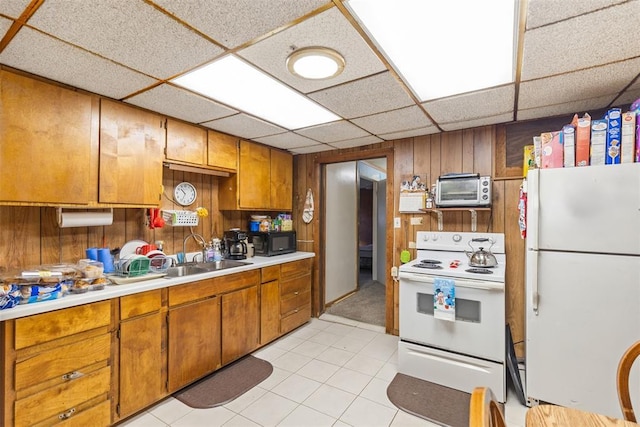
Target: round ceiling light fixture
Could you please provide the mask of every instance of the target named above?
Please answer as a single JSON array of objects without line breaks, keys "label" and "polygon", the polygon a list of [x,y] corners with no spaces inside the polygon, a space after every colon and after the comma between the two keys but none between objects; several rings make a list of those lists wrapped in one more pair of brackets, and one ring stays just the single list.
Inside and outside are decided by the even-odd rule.
[{"label": "round ceiling light fixture", "polygon": [[337,51],[324,47],[309,47],[296,50],[290,54],[286,61],[287,68],[292,74],[306,79],[317,80],[332,78],[338,75],[343,71],[345,64],[344,58]]}]

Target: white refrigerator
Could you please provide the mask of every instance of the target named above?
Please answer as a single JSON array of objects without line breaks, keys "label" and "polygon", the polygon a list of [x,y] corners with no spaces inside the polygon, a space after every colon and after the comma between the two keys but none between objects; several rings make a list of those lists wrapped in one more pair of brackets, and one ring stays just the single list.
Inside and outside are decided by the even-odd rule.
[{"label": "white refrigerator", "polygon": [[[526,293],[526,393],[529,404],[546,402],[621,418],[616,385],[617,366],[620,358],[629,346],[640,339],[640,163],[537,170],[530,171],[527,180]],[[634,407],[640,408],[640,368],[634,367],[630,383]]]}]

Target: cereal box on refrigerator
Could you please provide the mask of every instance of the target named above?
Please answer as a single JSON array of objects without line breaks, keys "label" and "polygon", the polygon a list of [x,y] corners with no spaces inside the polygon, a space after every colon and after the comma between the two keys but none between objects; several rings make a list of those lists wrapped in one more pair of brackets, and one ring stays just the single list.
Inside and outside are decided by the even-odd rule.
[{"label": "cereal box on refrigerator", "polygon": [[621,163],[630,163],[634,162],[636,122],[636,113],[632,111],[622,113],[621,138]]},{"label": "cereal box on refrigerator", "polygon": [[591,120],[591,136],[590,159],[590,165],[605,165],[606,149],[607,121],[603,119]]},{"label": "cereal box on refrigerator", "polygon": [[619,164],[621,160],[620,158],[621,130],[621,108],[612,108],[607,113],[605,117],[607,121],[606,148],[605,153],[605,164]]},{"label": "cereal box on refrigerator", "polygon": [[590,148],[591,126],[591,116],[586,112],[582,118],[578,118],[577,113],[574,117],[572,123],[576,128],[575,140],[576,148],[576,166],[588,166],[590,163]]},{"label": "cereal box on refrigerator", "polygon": [[559,168],[563,167],[563,157],[564,153],[563,144],[563,135],[562,131],[555,131],[553,132],[546,132],[541,134],[541,168]]},{"label": "cereal box on refrigerator", "polygon": [[575,127],[570,124],[564,126],[562,131],[563,133],[564,160],[564,167],[575,167],[575,153]]}]

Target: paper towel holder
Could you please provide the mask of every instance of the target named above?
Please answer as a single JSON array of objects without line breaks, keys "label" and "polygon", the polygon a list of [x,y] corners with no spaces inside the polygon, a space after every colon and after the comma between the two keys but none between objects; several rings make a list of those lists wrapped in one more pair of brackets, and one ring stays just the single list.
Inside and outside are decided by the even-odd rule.
[{"label": "paper towel holder", "polygon": [[[97,226],[111,225],[113,222],[113,208],[109,208],[108,210],[73,212],[63,212],[64,208],[60,207],[57,210],[57,221],[60,228],[78,227]],[[88,208],[81,208],[75,208],[78,209],[89,209]],[[74,208],[66,208],[70,210]]]}]

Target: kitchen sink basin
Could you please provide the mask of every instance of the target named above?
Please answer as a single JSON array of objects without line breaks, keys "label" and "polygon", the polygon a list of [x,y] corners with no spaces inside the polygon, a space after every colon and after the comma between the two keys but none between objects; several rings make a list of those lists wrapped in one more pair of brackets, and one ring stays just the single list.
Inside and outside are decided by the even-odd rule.
[{"label": "kitchen sink basin", "polygon": [[215,271],[247,265],[251,263],[232,260],[222,260],[218,261],[199,263],[191,263],[174,266],[169,268],[165,277],[169,278],[186,276],[205,273]]}]

